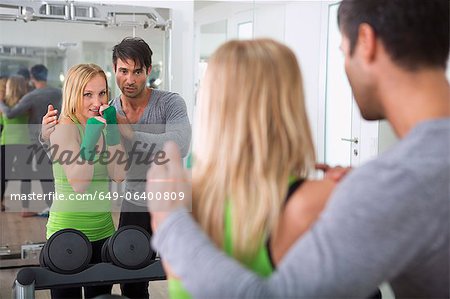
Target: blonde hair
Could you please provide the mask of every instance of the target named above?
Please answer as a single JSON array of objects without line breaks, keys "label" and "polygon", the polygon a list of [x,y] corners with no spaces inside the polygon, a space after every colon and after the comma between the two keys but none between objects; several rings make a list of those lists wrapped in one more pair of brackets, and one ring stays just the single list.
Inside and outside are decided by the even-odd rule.
[{"label": "blonde hair", "polygon": [[76,112],[81,111],[83,103],[83,93],[88,82],[97,75],[101,75],[105,79],[106,85],[107,96],[109,101],[108,92],[108,88],[107,77],[102,68],[97,65],[93,64],[79,64],[71,67],[68,72],[65,79],[63,87],[63,96],[61,117],[67,117],[72,119],[76,119]]},{"label": "blonde hair", "polygon": [[224,214],[227,202],[231,204],[233,213],[232,224],[233,255],[240,259],[252,256],[258,249],[265,238],[276,226],[288,189],[289,176],[306,177],[314,165],[315,157],[313,144],[305,108],[301,73],[294,53],[287,47],[275,41],[267,39],[245,41],[230,41],[221,46],[211,57],[199,95],[198,123],[193,148],[195,162],[193,168],[193,207],[194,215],[202,227],[219,246],[223,246],[224,226]]},{"label": "blonde hair", "polygon": [[14,75],[10,77],[9,77],[6,83],[5,93],[5,97],[4,101],[7,106],[11,107],[17,104],[18,101],[28,92],[27,83],[23,76]]},{"label": "blonde hair", "polygon": [[7,77],[4,77],[0,78],[0,99],[4,99],[6,91],[6,84],[8,79]]}]

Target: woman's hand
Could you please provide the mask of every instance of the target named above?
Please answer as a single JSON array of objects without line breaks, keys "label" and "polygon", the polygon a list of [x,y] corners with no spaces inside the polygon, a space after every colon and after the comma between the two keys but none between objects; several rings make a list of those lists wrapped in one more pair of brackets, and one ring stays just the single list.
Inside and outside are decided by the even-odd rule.
[{"label": "woman's hand", "polygon": [[53,105],[49,105],[48,108],[47,112],[44,116],[42,120],[42,123],[41,136],[44,141],[47,142],[50,140],[50,136],[53,132],[55,129],[55,127],[58,123],[57,115],[58,111],[54,109]]},{"label": "woman's hand", "polygon": [[341,181],[353,168],[351,167],[346,167],[338,166],[332,167],[327,164],[316,163],[315,168],[317,170],[322,170],[324,173],[324,179],[329,179],[337,183]]},{"label": "woman's hand", "polygon": [[[174,142],[167,142],[164,147],[165,157],[167,162],[160,165],[154,164],[149,170],[147,174],[147,184],[146,188],[147,194],[151,193],[152,194],[176,194],[177,198],[174,200],[171,199],[167,200],[162,199],[160,200],[148,200],[147,206],[152,216],[152,227],[155,232],[160,224],[169,216],[171,212],[182,206],[190,208],[191,204],[192,192],[190,171],[183,169],[181,157],[178,147]],[[178,195],[183,194],[183,199]]]}]

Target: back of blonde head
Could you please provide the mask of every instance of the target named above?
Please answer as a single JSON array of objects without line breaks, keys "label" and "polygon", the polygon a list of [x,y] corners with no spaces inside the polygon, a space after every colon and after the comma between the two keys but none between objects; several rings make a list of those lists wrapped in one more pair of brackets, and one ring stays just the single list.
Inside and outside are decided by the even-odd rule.
[{"label": "back of blonde head", "polygon": [[71,67],[68,72],[65,79],[63,89],[63,96],[61,117],[67,117],[73,119],[77,119],[76,113],[81,111],[83,103],[83,93],[86,86],[89,81],[93,78],[98,75],[102,76],[105,80],[106,84],[106,88],[108,91],[107,78],[102,68],[97,65],[93,64],[79,64]]},{"label": "back of blonde head", "polygon": [[14,76],[9,77],[6,83],[5,94],[5,104],[9,106],[10,107],[14,106],[28,91],[27,84],[25,78],[21,76],[17,75],[12,75]]},{"label": "back of blonde head", "polygon": [[233,217],[233,252],[236,257],[243,258],[250,256],[259,248],[264,238],[276,225],[287,193],[289,176],[306,177],[315,160],[313,145],[305,108],[301,74],[295,55],[289,48],[273,40],[261,39],[246,41],[230,41],[220,47],[210,59],[203,83],[199,95],[199,110],[197,128],[197,134],[194,139],[194,155],[195,161],[193,170],[194,214],[201,225],[219,246],[222,246],[224,231],[224,213],[227,202],[231,202]]}]

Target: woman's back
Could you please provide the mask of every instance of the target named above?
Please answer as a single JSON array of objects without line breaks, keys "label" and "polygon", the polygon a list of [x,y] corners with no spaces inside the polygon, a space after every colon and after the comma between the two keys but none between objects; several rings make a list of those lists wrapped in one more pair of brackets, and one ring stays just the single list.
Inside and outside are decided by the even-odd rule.
[{"label": "woman's back", "polygon": [[[221,46],[208,61],[208,67],[199,93],[198,130],[193,146],[194,164],[192,172],[193,192],[193,214],[200,225],[218,246],[245,265],[262,276],[270,275],[274,267],[270,261],[271,254],[276,265],[286,253],[291,245],[309,228],[322,209],[332,186],[327,183],[304,182],[291,192],[288,191],[293,179],[305,181],[314,167],[315,157],[313,143],[305,108],[301,74],[295,55],[289,48],[273,40],[259,39],[243,41],[230,41]],[[296,213],[297,207],[302,212]]]},{"label": "woman's back", "polygon": [[[27,114],[12,118],[8,118],[2,114],[0,114],[0,123],[3,127],[2,134],[0,140],[0,145],[25,144],[30,144],[30,139],[28,125],[28,116]],[[0,99],[6,103],[9,107],[14,107],[27,92],[27,87],[25,79],[21,76],[10,76],[6,82],[4,97]]]}]

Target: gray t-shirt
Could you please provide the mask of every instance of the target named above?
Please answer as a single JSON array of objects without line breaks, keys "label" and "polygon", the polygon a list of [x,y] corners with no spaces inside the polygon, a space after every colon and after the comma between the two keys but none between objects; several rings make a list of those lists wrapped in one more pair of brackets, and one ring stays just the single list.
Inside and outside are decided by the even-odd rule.
[{"label": "gray t-shirt", "polygon": [[[125,185],[125,192],[145,192],[146,182],[146,172],[152,163],[148,163],[158,151],[162,150],[164,144],[168,141],[173,141],[177,143],[180,148],[181,156],[185,157],[189,150],[191,138],[191,128],[188,117],[186,105],[182,97],[176,93],[153,89],[147,106],[138,122],[132,125],[134,132],[134,140],[130,141],[123,138],[122,140],[130,160],[130,167],[127,173]],[[125,116],[119,96],[110,103],[116,108],[118,113]],[[130,202],[140,205],[145,205],[145,202],[135,201]]]},{"label": "gray t-shirt", "polygon": [[44,87],[46,88],[35,89],[22,97],[16,105],[10,108],[2,101],[0,101],[0,109],[6,117],[11,118],[28,113],[29,119],[30,138],[33,143],[38,143],[38,138],[40,131],[43,116],[47,113],[48,105],[51,104],[60,112],[62,100],[62,94],[60,89],[49,87]]},{"label": "gray t-shirt", "polygon": [[449,298],[449,265],[450,246],[449,242],[450,218],[450,118],[423,122],[418,125],[401,141],[389,151],[363,166],[352,171],[336,188],[326,208],[315,225],[295,243],[270,278],[261,278],[221,252],[202,231],[185,209],[180,209],[170,215],[153,236],[153,246],[169,264],[174,272],[181,277],[184,285],[195,298],[366,298],[384,281],[389,281],[397,298]]}]

